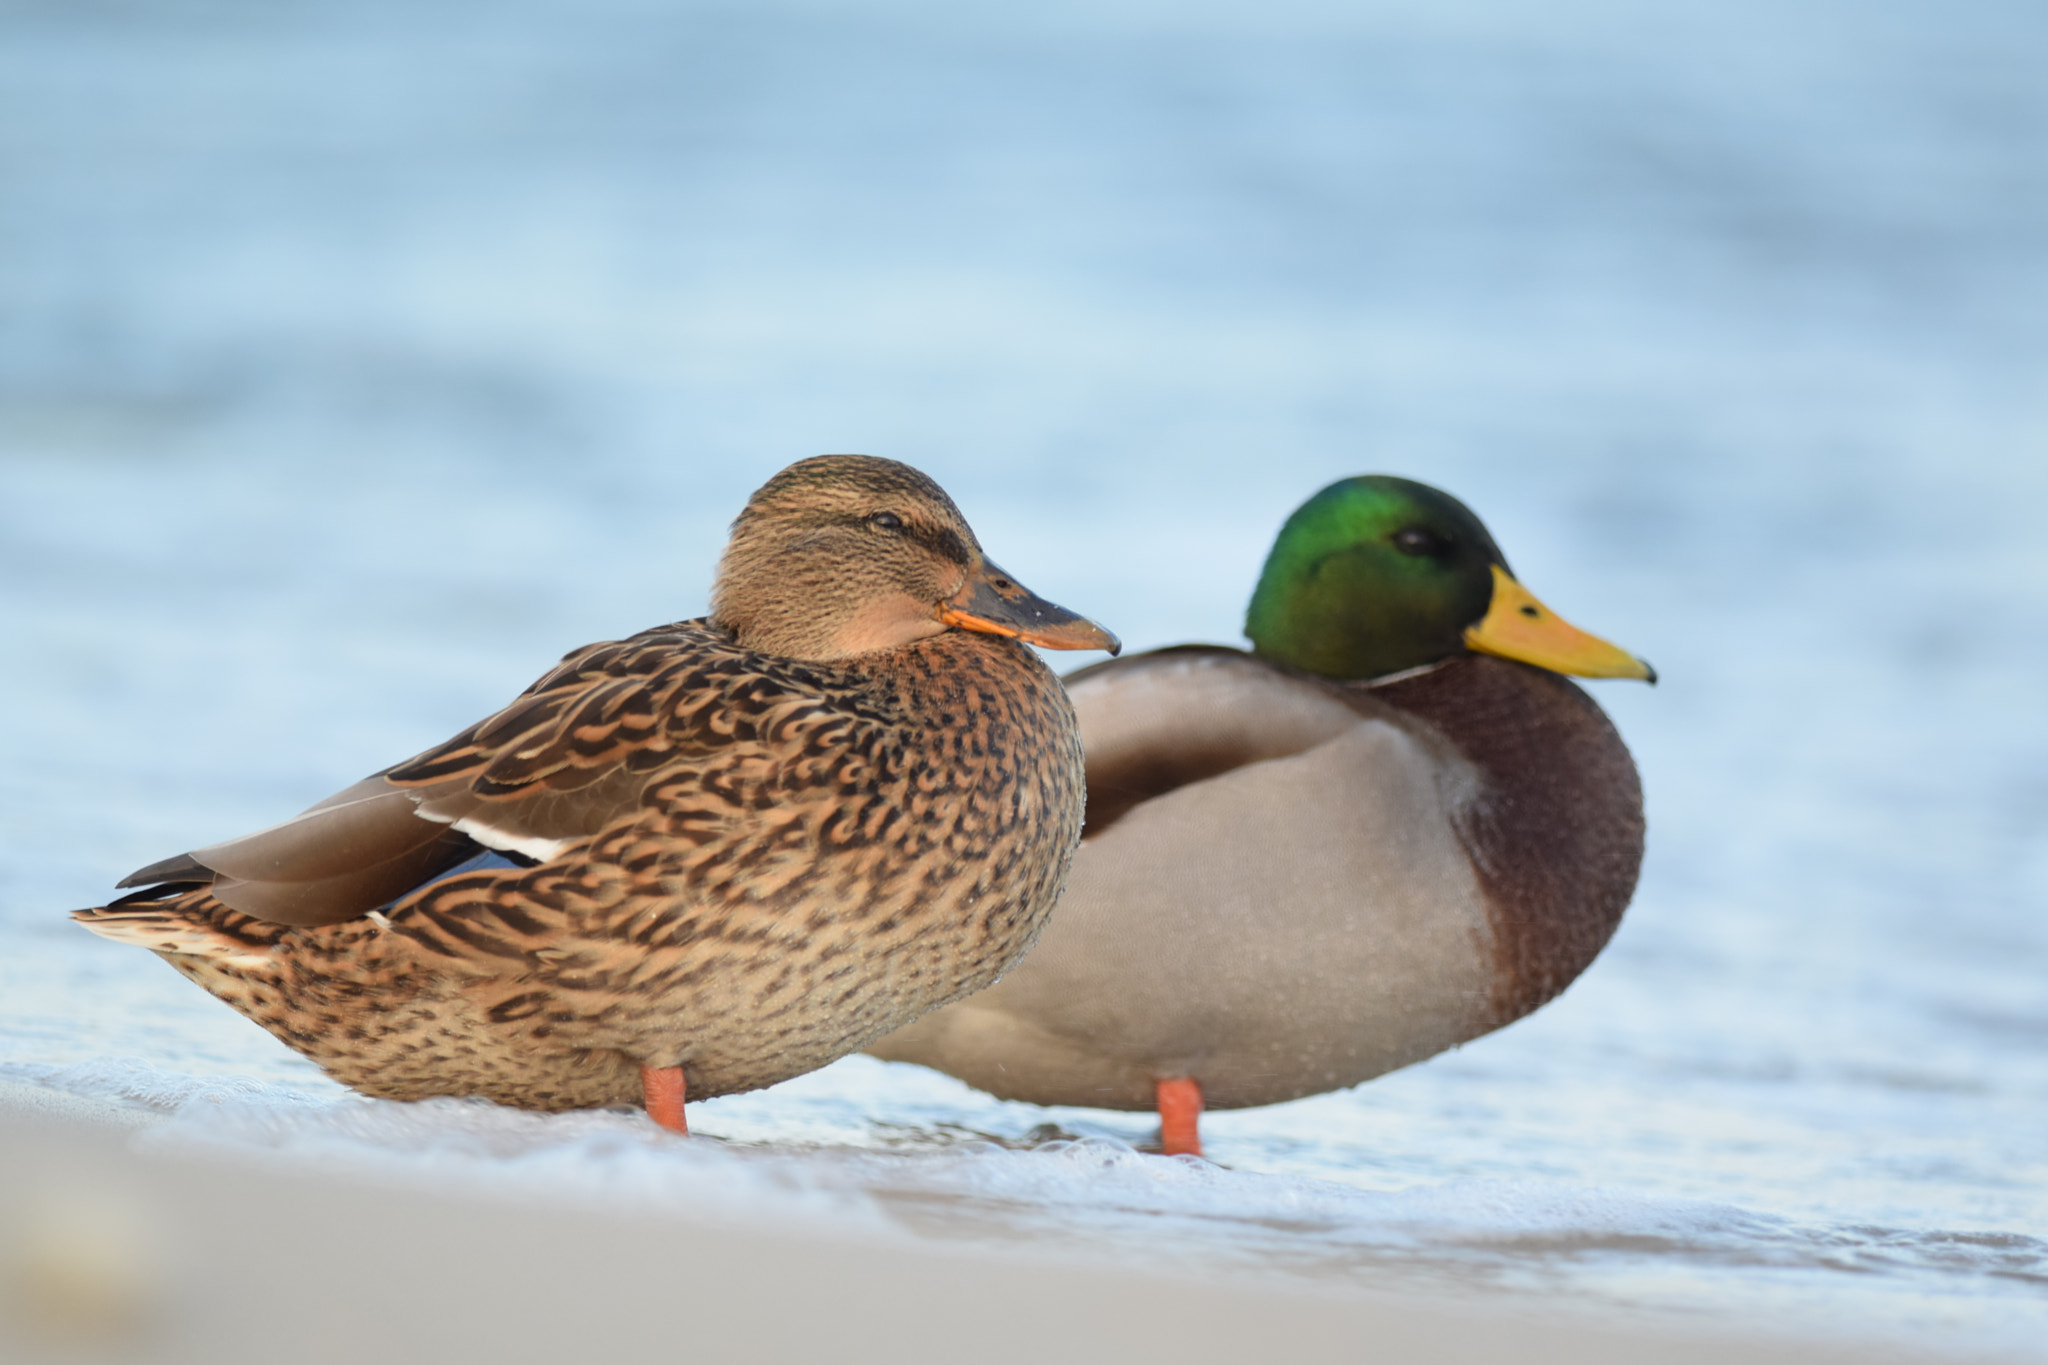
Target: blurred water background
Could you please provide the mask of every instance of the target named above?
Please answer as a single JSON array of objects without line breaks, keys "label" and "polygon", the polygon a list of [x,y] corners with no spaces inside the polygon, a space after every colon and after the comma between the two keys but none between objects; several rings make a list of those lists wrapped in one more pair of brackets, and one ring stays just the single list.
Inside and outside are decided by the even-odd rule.
[{"label": "blurred water background", "polygon": [[[884,1225],[901,1232],[1380,1288],[2048,1358],[2048,730],[2040,715],[2048,642],[2048,12],[2033,0],[1190,2],[1043,0],[1028,6],[618,0],[6,0],[0,11],[0,1071],[167,1109],[178,1138],[452,1180]],[[1509,1031],[1356,1091],[1208,1119],[1214,1168],[1140,1154],[1142,1117],[997,1104],[936,1075],[857,1058],[775,1091],[702,1105],[687,1152],[621,1115],[542,1120],[452,1101],[414,1108],[356,1101],[146,954],[96,941],[62,920],[138,864],[271,822],[485,714],[572,646],[700,612],[725,524],[752,488],[791,458],[849,449],[911,460],[953,492],[994,556],[1044,595],[1104,620],[1132,646],[1237,638],[1243,600],[1278,521],[1327,480],[1378,469],[1438,482],[1476,506],[1527,583],[1562,613],[1656,661],[1664,686],[1598,685],[1644,768],[1653,831],[1640,895],[1612,948],[1563,1000]]]}]

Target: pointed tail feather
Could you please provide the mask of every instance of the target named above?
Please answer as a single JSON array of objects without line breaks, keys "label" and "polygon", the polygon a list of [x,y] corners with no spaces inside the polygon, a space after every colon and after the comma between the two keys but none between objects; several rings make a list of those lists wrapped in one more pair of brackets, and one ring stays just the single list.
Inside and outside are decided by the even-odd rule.
[{"label": "pointed tail feather", "polygon": [[219,965],[251,970],[273,966],[272,950],[281,934],[278,927],[221,909],[210,912],[160,902],[92,908],[72,912],[71,918],[92,932],[116,942],[147,948],[160,954],[203,958]]}]

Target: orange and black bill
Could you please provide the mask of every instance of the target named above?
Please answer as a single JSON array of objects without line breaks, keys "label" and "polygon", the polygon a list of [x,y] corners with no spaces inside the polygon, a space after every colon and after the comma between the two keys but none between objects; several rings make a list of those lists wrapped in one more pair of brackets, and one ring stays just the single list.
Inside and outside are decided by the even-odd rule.
[{"label": "orange and black bill", "polygon": [[938,619],[951,627],[1011,637],[1049,649],[1103,649],[1115,656],[1122,648],[1116,637],[1087,619],[1039,597],[993,564],[983,560],[970,574],[965,586],[938,609]]},{"label": "orange and black bill", "polygon": [[1464,634],[1467,648],[1531,664],[1556,672],[1589,677],[1635,678],[1654,684],[1658,678],[1652,666],[1608,642],[1572,626],[1541,603],[1501,566],[1493,565],[1494,590],[1487,614]]}]

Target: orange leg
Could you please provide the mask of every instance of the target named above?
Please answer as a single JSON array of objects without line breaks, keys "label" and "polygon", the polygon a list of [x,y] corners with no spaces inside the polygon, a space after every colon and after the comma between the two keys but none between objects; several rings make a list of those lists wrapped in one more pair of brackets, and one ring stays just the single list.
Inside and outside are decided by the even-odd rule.
[{"label": "orange leg", "polygon": [[1159,1079],[1156,1083],[1156,1099],[1161,1122],[1161,1143],[1164,1154],[1201,1156],[1202,1152],[1199,1134],[1199,1119],[1203,1106],[1200,1084],[1192,1078]]},{"label": "orange leg", "polygon": [[645,1108],[648,1114],[657,1124],[686,1136],[688,1132],[685,1114],[686,1082],[681,1066],[658,1068],[642,1066],[641,1071]]}]

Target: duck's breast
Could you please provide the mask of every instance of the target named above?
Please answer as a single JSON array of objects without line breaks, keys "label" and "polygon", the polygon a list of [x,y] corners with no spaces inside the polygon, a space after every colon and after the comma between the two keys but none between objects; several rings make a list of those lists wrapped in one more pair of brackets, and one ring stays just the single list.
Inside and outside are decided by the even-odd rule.
[{"label": "duck's breast", "polygon": [[[1495,958],[1484,898],[1452,818],[1478,792],[1478,775],[1454,751],[1399,713],[1276,670],[1233,651],[1200,651],[1169,665],[1082,680],[1072,690],[1090,760],[1091,825],[1050,928],[1032,955],[983,1001],[1116,1063],[1159,1075],[1196,1074],[1216,1107],[1267,1103],[1358,1082],[1448,1047],[1487,1028]],[[1207,767],[1214,773],[1172,785],[1165,779]],[[1167,789],[1141,796],[1145,776]]]}]

